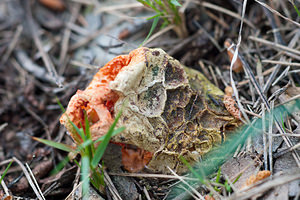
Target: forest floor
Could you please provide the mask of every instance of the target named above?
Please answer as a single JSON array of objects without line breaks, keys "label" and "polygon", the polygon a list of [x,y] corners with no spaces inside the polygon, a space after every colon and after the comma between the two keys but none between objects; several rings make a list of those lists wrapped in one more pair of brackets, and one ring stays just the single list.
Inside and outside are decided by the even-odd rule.
[{"label": "forest floor", "polygon": [[[281,105],[292,105],[296,109],[291,114],[281,113],[273,120],[274,124],[263,130],[255,130],[255,137],[250,137],[221,168],[221,179],[215,174],[210,176],[211,184],[197,184],[188,192],[183,191],[181,196],[170,195],[173,186],[180,185],[184,176],[156,174],[145,171],[138,174],[125,172],[120,163],[120,148],[110,145],[103,160],[106,165],[106,185],[101,192],[91,189],[90,199],[190,199],[245,199],[258,198],[271,200],[300,199],[300,153],[299,149],[300,121],[299,105],[296,101],[300,96],[300,16],[295,8],[300,8],[300,1],[266,1],[262,0],[248,1],[243,12],[243,0],[218,0],[206,1],[188,0],[179,2],[183,5],[179,8],[185,19],[183,25],[187,30],[187,35],[181,36],[175,33],[172,24],[160,29],[160,22],[144,46],[152,48],[161,48],[184,65],[200,71],[214,84],[223,91],[228,86],[235,86],[234,98],[241,103],[237,106],[244,114],[244,123],[263,118],[265,114]],[[140,45],[149,33],[153,21],[146,18],[155,15],[150,9],[133,0],[120,1],[88,0],[49,1],[43,0],[1,0],[0,6],[0,84],[0,176],[4,173],[8,165],[12,161],[0,187],[0,199],[37,199],[80,199],[80,171],[74,162],[69,162],[56,176],[49,173],[68,154],[33,140],[32,136],[72,145],[73,141],[59,121],[62,112],[57,102],[57,97],[65,108],[78,89],[84,89],[98,69],[117,55],[126,54]],[[233,71],[231,80],[230,71],[231,59],[227,52],[230,46],[232,51],[238,47],[237,67]],[[112,168],[119,168],[115,173]],[[271,119],[265,123],[272,123]],[[30,179],[31,169],[33,174]]]}]

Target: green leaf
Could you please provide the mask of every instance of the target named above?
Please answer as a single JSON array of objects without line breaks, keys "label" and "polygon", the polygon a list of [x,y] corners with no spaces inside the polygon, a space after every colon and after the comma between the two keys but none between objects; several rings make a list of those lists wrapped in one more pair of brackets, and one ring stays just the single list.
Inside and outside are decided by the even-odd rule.
[{"label": "green leaf", "polygon": [[110,127],[107,133],[104,138],[104,139],[101,143],[96,150],[95,154],[92,161],[92,167],[95,169],[101,159],[109,142],[112,135],[114,131],[114,129],[122,113],[122,109],[117,115],[113,123]]},{"label": "green leaf", "polygon": [[[111,136],[112,137],[124,131],[125,129],[125,127],[121,127],[119,128],[114,130]],[[97,143],[104,140],[106,135],[103,136],[97,139],[94,143]]]},{"label": "green leaf", "polygon": [[149,38],[152,34],[158,23],[160,17],[158,16],[156,17],[155,17],[149,32],[147,36],[140,46],[144,46],[143,45]]},{"label": "green leaf", "polygon": [[84,200],[87,199],[88,199],[89,193],[89,174],[90,168],[89,164],[90,160],[89,162],[89,157],[87,156],[83,156],[81,160],[81,181],[83,182],[82,185],[82,191],[83,195],[82,195]]},{"label": "green leaf", "polygon": [[177,0],[171,0],[170,3],[175,6],[180,6],[178,7],[182,6]]},{"label": "green leaf", "polygon": [[13,162],[13,159],[8,165],[4,171],[0,179],[0,185],[1,183],[8,171]]},{"label": "green leaf", "polygon": [[31,137],[35,140],[42,143],[55,148],[68,152],[72,152],[75,150],[72,147],[72,146],[61,143],[56,142],[48,140],[35,137]]}]

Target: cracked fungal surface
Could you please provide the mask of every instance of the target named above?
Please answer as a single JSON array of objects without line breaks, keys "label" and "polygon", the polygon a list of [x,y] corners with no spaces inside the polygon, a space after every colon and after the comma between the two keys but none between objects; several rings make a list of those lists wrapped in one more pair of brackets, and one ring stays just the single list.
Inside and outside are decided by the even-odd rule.
[{"label": "cracked fungal surface", "polygon": [[[103,135],[114,117],[123,107],[123,113],[117,126],[126,126],[125,131],[113,137],[112,141],[119,143],[134,145],[153,154],[152,158],[146,167],[157,172],[169,173],[167,166],[179,173],[186,171],[187,167],[179,160],[179,156],[183,156],[189,162],[196,162],[215,145],[221,143],[225,138],[225,128],[229,125],[235,125],[236,119],[228,113],[223,103],[223,92],[207,80],[200,72],[183,66],[175,59],[167,55],[162,49],[150,49],[142,47],[133,51],[127,56],[119,56],[100,69],[98,73],[98,78],[94,78],[87,89],[73,96],[75,100],[69,103],[67,114],[71,115],[75,113],[76,117],[70,116],[71,120],[80,117],[77,109],[86,110],[89,118],[92,122],[91,131],[95,139]],[[107,77],[107,68],[111,69],[114,74]],[[62,116],[61,122],[68,128],[68,124]],[[99,83],[102,88],[93,87]]]},{"label": "cracked fungal surface", "polygon": [[[145,54],[145,61],[135,66],[140,72],[139,77],[135,78],[136,82],[132,87],[128,87],[124,90],[127,79],[131,78],[127,73],[132,70],[137,70],[128,67],[119,72],[115,80],[111,82],[110,88],[121,96],[115,104],[115,111],[119,110],[124,102],[123,118],[122,116],[119,122],[119,126],[125,126],[126,130],[112,139],[115,141],[135,145],[147,151],[155,153],[152,159],[148,164],[148,168],[157,171],[168,172],[166,165],[180,173],[187,169],[179,160],[179,156],[182,156],[189,161],[193,162],[199,160],[200,156],[212,149],[213,144],[221,143],[225,138],[224,130],[227,125],[231,125],[235,123],[235,119],[226,110],[223,103],[223,92],[212,84],[198,71],[184,67],[176,60],[168,55],[162,49],[152,49],[144,48]],[[122,78],[118,78],[119,74]]]}]

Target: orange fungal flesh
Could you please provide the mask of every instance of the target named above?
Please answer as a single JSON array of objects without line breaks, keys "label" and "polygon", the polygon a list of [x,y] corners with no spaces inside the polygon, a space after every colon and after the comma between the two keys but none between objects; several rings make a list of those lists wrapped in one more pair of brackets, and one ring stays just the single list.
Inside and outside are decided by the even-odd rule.
[{"label": "orange fungal flesh", "polygon": [[[118,94],[109,88],[109,83],[114,80],[119,72],[126,66],[134,65],[145,61],[145,48],[139,48],[130,52],[129,55],[121,55],[116,57],[108,63],[97,72],[88,86],[85,90],[78,90],[74,96],[71,99],[69,103],[65,114],[60,118],[60,122],[70,129],[70,126],[67,117],[78,127],[84,126],[85,122],[84,117],[84,112],[86,112],[89,122],[92,123],[90,128],[93,140],[95,140],[106,134],[114,119],[114,104],[119,98]],[[129,148],[125,148],[124,144],[118,144],[122,146],[122,161],[126,170],[133,172],[139,171],[152,159],[152,154],[141,149],[133,150]],[[81,143],[82,141],[76,132],[69,130],[76,143]]]}]

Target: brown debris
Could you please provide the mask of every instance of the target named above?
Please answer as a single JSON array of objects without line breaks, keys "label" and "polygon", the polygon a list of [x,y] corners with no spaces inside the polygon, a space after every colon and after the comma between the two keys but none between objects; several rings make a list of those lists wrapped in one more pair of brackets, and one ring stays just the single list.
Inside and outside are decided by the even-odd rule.
[{"label": "brown debris", "polygon": [[[227,52],[230,62],[232,61],[234,54],[232,50],[233,49],[228,49],[231,46],[232,42],[230,39],[227,39],[224,43],[224,45],[227,49]],[[238,57],[237,59],[233,65],[233,68],[232,68],[234,72],[239,73],[243,71],[243,65],[240,59]]]},{"label": "brown debris", "polygon": [[149,162],[151,159],[153,155],[152,153],[139,148],[135,149],[131,148],[125,146],[125,147],[122,148],[122,162],[123,166],[127,171],[132,172],[132,173],[141,171]]},{"label": "brown debris", "polygon": [[251,175],[246,181],[243,187],[245,187],[250,186],[257,182],[262,180],[270,176],[271,174],[271,172],[267,170],[263,170],[265,171],[260,171],[255,175]]},{"label": "brown debris", "polygon": [[126,39],[130,34],[130,31],[127,29],[123,29],[125,30],[122,30],[119,34],[118,38],[122,40]]},{"label": "brown debris", "polygon": [[12,200],[13,198],[13,196],[9,195],[11,196],[7,196],[2,199],[4,200]]},{"label": "brown debris", "polygon": [[237,106],[236,107],[236,103],[232,96],[233,92],[233,91],[232,87],[228,86],[225,89],[225,93],[223,102],[228,112],[237,119],[241,120],[240,112]]}]

